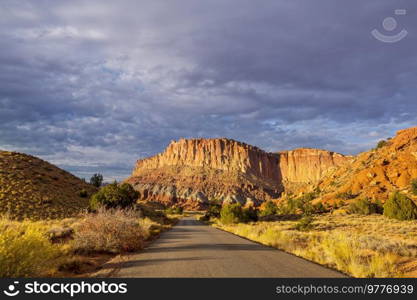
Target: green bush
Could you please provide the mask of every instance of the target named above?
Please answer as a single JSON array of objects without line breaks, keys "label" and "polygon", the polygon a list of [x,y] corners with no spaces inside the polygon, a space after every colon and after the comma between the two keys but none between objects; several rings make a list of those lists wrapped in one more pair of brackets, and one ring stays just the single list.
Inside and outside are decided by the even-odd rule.
[{"label": "green bush", "polygon": [[174,207],[170,207],[165,210],[166,214],[182,214],[183,212],[183,208],[178,206]]},{"label": "green bush", "polygon": [[117,183],[112,183],[100,189],[97,193],[93,195],[90,201],[90,208],[95,210],[101,206],[108,208],[116,208],[118,207],[123,208],[131,206],[135,203],[139,195],[137,191],[135,191],[131,185],[127,183],[124,183],[119,186]]},{"label": "green bush", "polygon": [[313,205],[313,209],[314,213],[324,213],[328,211],[328,210],[325,205],[321,202],[320,202],[317,204]]},{"label": "green bush", "polygon": [[307,214],[311,214],[314,212],[314,208],[311,202],[314,198],[313,193],[309,193],[307,194],[297,198],[289,198],[286,203],[280,207],[279,212],[281,214],[294,214],[298,213]]},{"label": "green bush", "polygon": [[383,209],[384,207],[384,216],[400,220],[412,220],[417,218],[417,207],[414,202],[405,195],[397,191],[393,193],[385,203]]},{"label": "green bush", "polygon": [[353,199],[357,196],[350,192],[340,192],[342,193],[338,193],[336,196],[337,199],[340,199],[347,200]]},{"label": "green bush", "polygon": [[272,201],[267,201],[265,204],[264,208],[259,212],[259,216],[263,217],[264,216],[268,216],[277,214],[278,208],[276,204]]},{"label": "green bush", "polygon": [[413,179],[411,182],[411,190],[414,195],[417,195],[417,179]]},{"label": "green bush", "polygon": [[387,145],[388,143],[387,141],[383,140],[382,140],[378,142],[376,148],[377,149],[379,149]]},{"label": "green bush", "polygon": [[254,221],[254,222],[258,220],[258,213],[256,209],[251,206],[242,209],[242,221],[245,222],[249,222]]},{"label": "green bush", "polygon": [[93,186],[100,187],[102,185],[103,181],[103,175],[98,173],[94,174],[90,179],[90,184],[95,185]]},{"label": "green bush", "polygon": [[375,214],[382,214],[383,210],[382,205],[378,202],[373,203],[367,198],[363,198],[365,199],[361,199],[357,200],[349,205],[348,211],[351,213],[366,215]]},{"label": "green bush", "polygon": [[216,218],[220,217],[220,214],[222,206],[220,202],[221,201],[214,200],[209,202],[209,206],[207,211],[206,213],[208,217],[212,217]]},{"label": "green bush", "polygon": [[88,196],[88,192],[84,189],[83,189],[79,192],[79,196],[83,198],[87,198]]},{"label": "green bush", "polygon": [[295,229],[301,231],[306,231],[310,230],[313,226],[312,223],[314,220],[314,218],[310,215],[306,215],[302,217],[299,222],[295,225]]},{"label": "green bush", "polygon": [[236,203],[232,204],[228,204],[223,206],[220,213],[220,221],[224,224],[232,224],[239,223],[243,221],[243,214],[242,207],[240,203]]}]

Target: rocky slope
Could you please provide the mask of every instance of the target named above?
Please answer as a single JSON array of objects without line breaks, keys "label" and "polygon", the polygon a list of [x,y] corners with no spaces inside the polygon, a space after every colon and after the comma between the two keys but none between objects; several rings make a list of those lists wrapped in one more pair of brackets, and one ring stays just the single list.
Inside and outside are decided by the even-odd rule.
[{"label": "rocky slope", "polygon": [[318,186],[322,192],[320,199],[329,202],[366,197],[384,202],[392,191],[399,190],[413,197],[410,191],[410,186],[411,180],[417,178],[417,127],[407,129],[398,131],[395,137],[387,141],[386,145],[381,148],[362,153],[355,157],[350,164],[344,165],[330,172],[320,180]]},{"label": "rocky slope", "polygon": [[[30,218],[35,219],[58,218],[66,217],[75,215],[88,206],[88,196],[95,192],[97,189],[69,173],[47,162],[35,157],[15,152],[0,151],[0,214],[8,214],[14,218]],[[79,193],[83,190],[87,191],[87,196],[81,197]]]},{"label": "rocky slope", "polygon": [[232,140],[224,138],[220,139],[183,139],[171,142],[164,152],[155,156],[140,160],[136,164],[131,177],[127,179],[140,193],[140,199],[160,202],[166,205],[179,205],[191,208],[203,208],[211,200],[249,202],[257,204],[270,199],[277,199],[283,191],[285,187],[289,188],[291,184],[304,184],[316,182],[326,170],[341,164],[349,159],[342,155],[322,150],[310,149],[300,149],[278,153],[268,153],[256,147]]}]

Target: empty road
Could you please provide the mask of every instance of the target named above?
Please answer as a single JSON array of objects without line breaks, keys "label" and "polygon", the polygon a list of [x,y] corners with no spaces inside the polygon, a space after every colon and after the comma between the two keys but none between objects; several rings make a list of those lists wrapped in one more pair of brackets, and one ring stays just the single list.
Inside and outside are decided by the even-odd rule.
[{"label": "empty road", "polygon": [[165,233],[148,248],[143,251],[130,255],[111,276],[113,277],[345,277],[345,275],[281,251],[252,242],[234,235],[203,224],[191,217],[185,217],[173,229]]}]

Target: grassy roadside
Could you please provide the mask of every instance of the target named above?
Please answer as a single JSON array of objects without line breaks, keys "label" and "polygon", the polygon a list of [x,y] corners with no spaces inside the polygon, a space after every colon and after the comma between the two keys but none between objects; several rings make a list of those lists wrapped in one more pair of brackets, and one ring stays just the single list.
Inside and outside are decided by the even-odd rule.
[{"label": "grassy roadside", "polygon": [[315,262],[341,271],[354,277],[417,277],[417,248],[415,242],[417,235],[417,221],[400,221],[389,219],[379,215],[364,216],[356,215],[338,215],[325,214],[315,216],[310,228],[306,231],[297,230],[298,220],[263,221],[224,225],[217,218],[210,222],[213,226],[260,243],[277,248]]},{"label": "grassy roadside", "polygon": [[167,215],[147,207],[142,207],[138,210],[102,210],[94,214],[83,214],[78,217],[59,220],[37,221],[26,220],[22,221],[11,220],[5,216],[0,217],[0,277],[71,277],[86,276],[95,271],[106,262],[120,254],[139,250],[158,237],[160,233],[171,228],[178,221],[179,215]]}]

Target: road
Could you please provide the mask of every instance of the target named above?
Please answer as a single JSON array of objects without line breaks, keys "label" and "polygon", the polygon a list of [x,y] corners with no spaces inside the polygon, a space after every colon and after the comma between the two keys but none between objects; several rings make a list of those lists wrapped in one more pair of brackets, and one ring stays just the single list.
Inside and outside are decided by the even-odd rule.
[{"label": "road", "polygon": [[203,224],[191,217],[185,217],[174,228],[166,232],[148,248],[143,251],[130,255],[111,276],[118,277],[218,277],[346,277],[343,274],[278,250],[258,244]]}]

